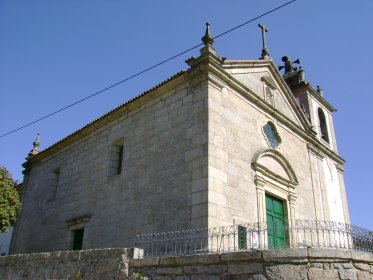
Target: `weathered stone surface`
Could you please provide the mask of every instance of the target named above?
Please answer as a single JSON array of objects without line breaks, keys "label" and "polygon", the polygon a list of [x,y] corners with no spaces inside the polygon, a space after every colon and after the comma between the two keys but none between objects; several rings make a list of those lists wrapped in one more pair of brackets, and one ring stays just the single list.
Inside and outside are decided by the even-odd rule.
[{"label": "weathered stone surface", "polygon": [[220,280],[220,276],[214,275],[192,275],[190,279],[193,280]]},{"label": "weathered stone surface", "polygon": [[255,274],[257,275],[252,275],[248,276],[248,278],[246,279],[251,280],[267,280],[267,279],[264,275],[260,274]]},{"label": "weathered stone surface", "polygon": [[258,250],[252,250],[250,251],[235,252],[225,253],[221,254],[221,261],[229,261],[248,260],[258,260],[262,259],[262,251]]},{"label": "weathered stone surface", "polygon": [[327,263],[324,263],[323,268],[326,269],[326,270],[331,268],[331,264]]},{"label": "weathered stone surface", "polygon": [[308,248],[308,257],[311,258],[321,258],[328,259],[326,258],[346,259],[350,259],[352,258],[352,254],[351,251],[345,250],[326,249],[318,248]]},{"label": "weathered stone surface", "polygon": [[209,264],[219,263],[220,261],[220,255],[218,254],[204,254],[200,255],[182,256],[181,256],[176,259],[176,263],[179,265],[184,265],[200,263]]},{"label": "weathered stone surface", "polygon": [[294,265],[284,264],[280,264],[278,265],[270,265],[265,267],[265,271],[268,279],[271,280],[308,280],[306,268],[304,265]]},{"label": "weathered stone surface", "polygon": [[250,263],[229,263],[228,266],[228,273],[231,274],[251,274],[263,272],[263,264],[261,263],[254,263],[248,262]]},{"label": "weathered stone surface", "polygon": [[345,269],[349,269],[353,268],[353,265],[350,263],[342,263],[342,267]]},{"label": "weathered stone surface", "polygon": [[326,270],[322,268],[311,267],[310,269],[309,267],[308,274],[309,280],[329,280],[338,279],[338,270],[334,269]]},{"label": "weathered stone surface", "polygon": [[357,275],[355,270],[349,269],[341,269],[338,271],[340,279],[343,280],[357,280]]},{"label": "weathered stone surface", "polygon": [[156,273],[162,275],[162,274],[169,275],[169,274],[174,275],[181,275],[183,272],[183,268],[181,267],[161,267],[156,269]]},{"label": "weathered stone surface", "polygon": [[358,269],[364,271],[370,271],[370,267],[369,264],[363,263],[354,263],[353,266]]},{"label": "weathered stone surface", "polygon": [[320,263],[312,263],[311,262],[310,267],[323,268],[324,266],[324,264]]},{"label": "weathered stone surface", "polygon": [[[163,279],[179,279],[183,280],[200,279],[233,279],[279,280],[283,279],[290,280],[295,279],[320,280],[358,280],[373,279],[372,263],[362,260],[355,263],[351,260],[346,261],[345,254],[341,253],[342,258],[338,260],[338,253],[333,254],[333,258],[313,257],[310,262],[301,265],[296,258],[281,258],[281,262],[269,261],[263,258],[258,258],[257,253],[251,254],[246,252],[247,260],[244,252],[224,254],[224,258],[218,254],[204,254],[192,256],[155,258],[151,259],[131,259],[133,249],[103,249],[101,250],[72,251],[0,257],[0,278],[5,280],[48,279],[74,279],[78,277],[95,280],[104,279],[128,279],[132,280]],[[281,256],[290,255],[284,252]],[[296,254],[291,255],[302,255],[302,253]],[[287,259],[287,263],[282,262]]]},{"label": "weathered stone surface", "polygon": [[267,280],[267,279],[264,275],[260,274],[249,275],[245,274],[246,275],[226,275],[221,278],[223,280]]},{"label": "weathered stone surface", "polygon": [[109,279],[115,277],[118,279],[127,279],[129,273],[128,270],[129,256],[131,253],[131,249],[98,249],[96,250],[74,251],[65,252],[43,253],[24,255],[17,255],[6,257],[0,257],[0,278],[9,280],[28,279],[74,279],[80,275],[86,279]]},{"label": "weathered stone surface", "polygon": [[157,280],[171,280],[175,277],[169,276],[156,276],[152,279]]},{"label": "weathered stone surface", "polygon": [[161,266],[175,266],[177,265],[176,258],[177,257],[161,257],[159,260],[160,267]]},{"label": "weathered stone surface", "polygon": [[188,276],[182,275],[180,276],[175,276],[174,279],[177,280],[188,280],[191,278]]},{"label": "weathered stone surface", "polygon": [[334,263],[333,266],[336,270],[337,269],[341,268],[341,264],[339,263]]},{"label": "weathered stone surface", "polygon": [[355,261],[362,261],[366,262],[373,263],[373,255],[372,253],[357,251],[352,251],[352,259]]},{"label": "weathered stone surface", "polygon": [[130,262],[130,266],[135,268],[138,267],[142,267],[157,266],[159,263],[159,258],[148,258],[144,259],[131,259]]},{"label": "weathered stone surface", "polygon": [[307,249],[284,249],[282,250],[266,250],[262,251],[264,261],[287,262],[290,260],[293,262],[307,262],[307,253],[308,255]]},{"label": "weathered stone surface", "polygon": [[373,280],[373,275],[371,273],[364,271],[357,271],[357,278],[360,280]]},{"label": "weathered stone surface", "polygon": [[223,265],[209,265],[189,266],[184,266],[184,273],[187,274],[208,274],[212,275],[216,274],[219,275],[225,273],[227,270],[227,265],[225,264],[221,264]]}]

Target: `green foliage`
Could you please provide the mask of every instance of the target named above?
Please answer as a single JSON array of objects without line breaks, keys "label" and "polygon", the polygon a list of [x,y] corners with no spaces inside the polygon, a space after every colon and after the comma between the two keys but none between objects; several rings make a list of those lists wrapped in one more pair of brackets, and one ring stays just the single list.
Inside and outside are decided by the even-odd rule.
[{"label": "green foliage", "polygon": [[0,232],[4,232],[7,231],[8,227],[15,223],[17,214],[21,208],[21,204],[18,193],[15,187],[16,182],[13,179],[11,175],[8,170],[4,167],[0,166]]},{"label": "green foliage", "polygon": [[135,278],[135,280],[139,280],[144,279],[143,273],[141,272],[136,272],[134,276]]},{"label": "green foliage", "polygon": [[75,275],[75,279],[78,280],[82,280],[83,278],[83,273],[79,270],[78,270]]}]

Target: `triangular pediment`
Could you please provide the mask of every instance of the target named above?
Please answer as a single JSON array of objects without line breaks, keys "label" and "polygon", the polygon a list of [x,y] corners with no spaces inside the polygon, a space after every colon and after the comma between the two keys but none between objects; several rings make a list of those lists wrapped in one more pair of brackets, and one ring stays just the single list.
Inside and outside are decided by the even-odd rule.
[{"label": "triangular pediment", "polygon": [[250,93],[261,99],[265,105],[270,107],[270,110],[278,112],[284,116],[293,123],[307,131],[310,129],[310,124],[308,120],[300,109],[293,95],[280,74],[271,60],[235,61],[225,61],[224,68],[230,75],[234,79],[250,90]]}]

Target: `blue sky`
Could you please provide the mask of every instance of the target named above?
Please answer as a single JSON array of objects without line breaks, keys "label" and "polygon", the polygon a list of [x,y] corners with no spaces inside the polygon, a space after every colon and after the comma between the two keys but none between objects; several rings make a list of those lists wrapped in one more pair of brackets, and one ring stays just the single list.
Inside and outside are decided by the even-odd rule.
[{"label": "blue sky", "polygon": [[[219,34],[286,2],[269,0],[259,1],[184,1],[174,0],[152,1],[88,0],[74,1],[70,0],[58,1],[43,0],[26,1],[0,0],[0,135],[91,94],[199,43],[207,20],[211,22],[213,35]],[[268,26],[267,41],[271,56],[276,64],[281,64],[281,57],[285,55],[300,59],[308,80],[315,86],[321,84],[326,99],[338,110],[334,115],[338,146],[341,156],[346,159],[345,175],[351,220],[353,224],[373,229],[372,207],[373,187],[371,178],[373,154],[370,141],[373,137],[372,124],[373,91],[370,82],[373,78],[372,62],[373,40],[373,0],[349,1],[314,1],[298,0],[292,4],[261,19],[245,26],[216,40],[214,45],[219,55],[232,59],[257,59],[261,52],[261,34],[257,25],[260,21]],[[44,149],[96,118],[182,69],[187,69],[184,59],[200,54],[197,49],[166,64],[85,102],[29,127],[0,139],[0,165],[6,166],[17,180],[22,180],[21,165],[31,148],[37,132],[41,133],[41,148]]]}]

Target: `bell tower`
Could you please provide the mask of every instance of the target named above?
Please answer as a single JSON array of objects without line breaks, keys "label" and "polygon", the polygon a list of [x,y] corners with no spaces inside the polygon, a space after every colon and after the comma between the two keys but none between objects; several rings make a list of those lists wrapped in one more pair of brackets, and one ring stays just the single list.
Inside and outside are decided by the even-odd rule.
[{"label": "bell tower", "polygon": [[337,148],[332,113],[337,110],[324,98],[324,93],[319,85],[315,90],[313,87],[305,78],[305,70],[300,66],[298,67],[293,64],[300,64],[299,59],[292,61],[288,56],[282,56],[283,66],[279,66],[279,70],[285,69],[283,76],[284,79],[294,95],[299,106],[310,122],[317,135],[318,140],[337,153]]}]

